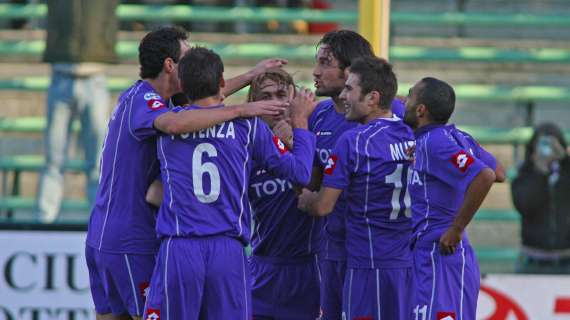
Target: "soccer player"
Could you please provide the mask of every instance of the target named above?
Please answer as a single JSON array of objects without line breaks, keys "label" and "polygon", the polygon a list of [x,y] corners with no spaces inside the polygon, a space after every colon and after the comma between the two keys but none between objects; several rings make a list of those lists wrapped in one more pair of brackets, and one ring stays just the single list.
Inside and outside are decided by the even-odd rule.
[{"label": "soccer player", "polygon": [[[293,188],[294,182],[290,179],[284,179],[272,172],[266,170],[262,163],[253,167],[249,188],[249,194],[255,226],[252,235],[252,255],[249,260],[252,274],[252,295],[253,315],[255,320],[270,319],[317,319],[319,315],[319,275],[316,257],[318,234],[316,217],[311,217],[297,208],[297,194]],[[273,100],[291,101],[296,93],[292,77],[283,69],[273,69],[261,74],[252,81],[247,101]],[[290,144],[292,133],[288,118],[290,114],[286,113],[277,117],[267,116],[261,117],[286,144]],[[302,90],[299,94],[306,94]]]},{"label": "soccer player", "polygon": [[[151,319],[251,319],[250,271],[244,253],[244,246],[250,242],[250,207],[248,193],[249,179],[253,165],[259,163],[270,172],[299,185],[306,185],[310,178],[314,150],[315,136],[307,130],[307,120],[313,109],[313,102],[298,94],[291,104],[291,123],[294,129],[293,151],[289,152],[283,143],[273,135],[267,125],[259,118],[241,119],[225,122],[197,132],[178,135],[161,135],[158,139],[157,146],[164,186],[164,198],[157,217],[157,233],[162,240],[144,314]],[[213,111],[223,106],[221,90],[224,86],[223,64],[219,56],[210,50],[197,47],[190,50],[180,61],[179,70],[183,90],[192,102],[191,106],[181,110],[198,109]]]},{"label": "soccer player", "polygon": [[315,215],[324,216],[331,213],[344,190],[348,204],[346,220],[347,273],[344,281],[342,319],[408,319],[410,313],[408,304],[411,285],[412,263],[409,241],[411,236],[410,199],[407,190],[407,171],[411,162],[404,151],[413,144],[413,134],[411,129],[392,113],[391,104],[397,91],[397,81],[391,65],[382,59],[374,57],[363,57],[352,62],[345,87],[340,96],[347,110],[346,119],[363,124],[346,132],[339,139],[328,161],[321,190],[317,193],[304,191],[299,200],[300,207]]},{"label": "soccer player", "polygon": [[[108,133],[104,142],[102,153],[100,181],[95,204],[89,221],[86,245],[86,257],[90,279],[91,290],[98,319],[128,319],[142,316],[146,289],[151,276],[159,244],[155,230],[155,212],[145,201],[145,195],[149,186],[159,173],[155,137],[160,132],[176,134],[198,130],[240,116],[250,116],[266,113],[273,114],[281,112],[283,104],[276,102],[261,102],[256,105],[228,107],[215,110],[194,110],[177,113],[169,112],[166,103],[173,94],[180,91],[177,69],[178,60],[188,48],[186,31],[174,28],[163,28],[146,35],[139,45],[140,75],[142,79],[122,93],[108,125]],[[260,63],[251,73],[239,76],[226,91],[227,95],[244,85],[247,81],[267,68],[282,64],[281,60],[268,60]]]},{"label": "soccer player", "polygon": [[[311,185],[311,189],[318,190],[324,169],[334,146],[338,139],[344,132],[357,126],[356,122],[348,121],[345,117],[345,108],[339,97],[347,78],[346,70],[356,58],[366,56],[374,56],[373,51],[368,41],[355,32],[347,30],[339,30],[326,33],[319,42],[313,74],[317,96],[331,97],[320,102],[309,119],[309,129],[317,135],[317,147],[315,163]],[[321,275],[320,296],[321,311],[323,320],[331,319],[336,320],[341,318],[342,292],[346,268],[345,225],[344,216],[346,208],[346,201],[342,195],[336,205],[334,211],[321,222],[320,243],[318,256]]]},{"label": "soccer player", "polygon": [[416,140],[414,163],[409,173],[408,182],[412,203],[413,237],[413,293],[411,302],[412,318],[417,320],[438,319],[475,319],[480,278],[478,265],[465,230],[495,180],[500,181],[504,180],[504,170],[494,157],[478,145],[470,136],[447,123],[453,112],[455,104],[455,94],[453,88],[443,81],[433,78],[423,78],[410,90],[406,102],[405,122],[414,128]]}]

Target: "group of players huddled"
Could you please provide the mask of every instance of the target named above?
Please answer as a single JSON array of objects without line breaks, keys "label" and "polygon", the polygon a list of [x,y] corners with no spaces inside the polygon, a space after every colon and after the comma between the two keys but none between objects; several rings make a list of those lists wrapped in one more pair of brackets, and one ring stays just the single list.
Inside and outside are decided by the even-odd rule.
[{"label": "group of players huddled", "polygon": [[[493,183],[505,180],[503,167],[468,134],[447,123],[454,111],[455,93],[451,85],[434,78],[423,78],[411,88],[405,100],[395,96],[399,85],[390,63],[375,56],[369,43],[356,32],[345,30],[328,32],[318,43],[314,71],[315,91],[297,87],[284,69],[285,59],[269,59],[259,62],[251,71],[227,80],[223,77],[224,67],[219,55],[203,47],[189,47],[186,31],[171,26],[148,33],[139,44],[140,79],[121,94],[109,123],[102,151],[100,184],[88,228],[86,255],[92,294],[98,319],[180,320],[185,319],[351,319],[474,320],[480,279],[477,262],[465,230]],[[250,84],[246,104],[224,106],[224,98]],[[251,245],[251,256],[246,255],[246,246]],[[329,97],[317,103],[315,96]]]}]

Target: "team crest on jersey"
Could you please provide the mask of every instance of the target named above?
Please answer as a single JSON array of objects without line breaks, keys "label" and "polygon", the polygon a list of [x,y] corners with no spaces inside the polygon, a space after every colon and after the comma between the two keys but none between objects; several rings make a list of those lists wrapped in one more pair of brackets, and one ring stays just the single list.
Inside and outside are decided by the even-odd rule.
[{"label": "team crest on jersey", "polygon": [[331,155],[327,160],[324,170],[324,173],[328,175],[332,175],[336,167],[338,157],[335,155]]},{"label": "team crest on jersey", "polygon": [[273,139],[274,144],[278,150],[281,155],[285,154],[288,150],[288,149],[283,142],[278,138],[280,137],[274,136]]},{"label": "team crest on jersey", "polygon": [[146,314],[147,314],[147,318],[146,316],[145,320],[160,320],[160,310],[156,309],[148,308]]},{"label": "team crest on jersey", "polygon": [[463,173],[465,172],[474,161],[473,157],[462,150],[452,156],[450,161],[451,161],[453,165]]},{"label": "team crest on jersey", "polygon": [[155,111],[163,108],[166,106],[165,103],[160,100],[153,99],[147,101],[147,105],[150,110]]},{"label": "team crest on jersey", "polygon": [[139,291],[142,297],[143,296],[144,298],[148,297],[149,290],[150,288],[149,286],[149,282],[143,282],[141,283],[140,283],[138,287],[139,287]]},{"label": "team crest on jersey", "polygon": [[148,92],[144,94],[144,98],[146,101],[153,100],[161,100],[161,98],[157,93],[153,92]]},{"label": "team crest on jersey", "polygon": [[437,320],[457,320],[455,312],[437,312],[436,317]]}]

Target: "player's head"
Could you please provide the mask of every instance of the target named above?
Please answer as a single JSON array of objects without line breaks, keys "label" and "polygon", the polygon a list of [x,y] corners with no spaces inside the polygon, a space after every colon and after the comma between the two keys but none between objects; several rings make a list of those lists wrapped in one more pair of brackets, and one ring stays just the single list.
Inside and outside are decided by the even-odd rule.
[{"label": "player's head", "polygon": [[142,79],[155,79],[163,72],[175,75],[174,79],[177,80],[177,70],[176,65],[189,48],[187,32],[183,29],[178,27],[164,27],[148,33],[144,36],[139,45],[139,58],[140,70],[139,74]]},{"label": "player's head", "polygon": [[369,42],[356,32],[348,30],[338,30],[326,33],[317,45],[316,64],[313,73],[316,91],[315,92],[317,96],[322,96],[337,97],[343,89],[347,76],[345,73],[346,68],[350,66],[354,59],[366,56],[374,56],[372,48]]},{"label": "player's head", "polygon": [[410,90],[406,100],[406,109],[404,121],[413,128],[424,126],[422,125],[433,123],[446,124],[449,120],[455,108],[455,93],[453,88],[447,83],[438,79],[430,77],[426,77],[417,82]]},{"label": "player's head", "polygon": [[[293,98],[295,94],[295,85],[292,76],[282,68],[272,68],[254,78],[251,82],[247,98],[248,102],[252,102],[266,100],[277,100],[285,102],[290,102]],[[289,115],[287,109],[286,112],[277,116],[267,116],[261,117],[267,122],[270,127],[274,127],[275,123],[283,119],[287,119]]]},{"label": "player's head", "polygon": [[379,109],[387,111],[391,110],[391,104],[397,92],[397,80],[392,67],[386,60],[375,57],[363,57],[354,60],[349,69],[348,77],[343,90],[340,95],[340,99],[344,103],[346,110],[345,116],[349,120],[363,122],[370,114]]},{"label": "player's head", "polygon": [[191,101],[195,101],[201,99],[214,96],[220,95],[220,90],[224,85],[224,81],[223,77],[224,67],[223,63],[219,55],[212,51],[206,48],[197,46],[190,49],[180,61],[178,68],[182,89]]}]

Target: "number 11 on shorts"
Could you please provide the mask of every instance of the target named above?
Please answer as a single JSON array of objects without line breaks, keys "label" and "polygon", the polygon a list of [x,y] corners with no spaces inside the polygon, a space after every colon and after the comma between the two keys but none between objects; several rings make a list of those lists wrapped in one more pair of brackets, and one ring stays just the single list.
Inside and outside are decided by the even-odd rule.
[{"label": "number 11 on shorts", "polygon": [[424,305],[420,307],[420,305],[416,305],[415,309],[414,307],[415,320],[426,320],[427,318],[427,305]]}]

